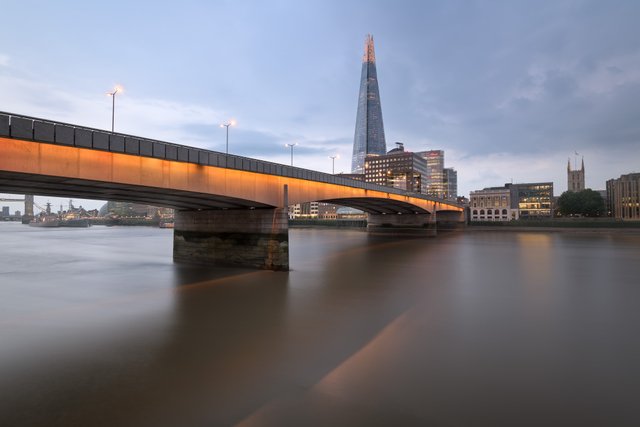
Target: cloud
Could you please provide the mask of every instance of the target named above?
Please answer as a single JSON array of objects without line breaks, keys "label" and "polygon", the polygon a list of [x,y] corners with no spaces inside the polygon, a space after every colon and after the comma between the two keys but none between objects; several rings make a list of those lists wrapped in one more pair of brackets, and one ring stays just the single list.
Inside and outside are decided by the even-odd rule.
[{"label": "cloud", "polygon": [[[237,17],[214,26],[185,24],[206,20],[211,7],[188,5],[169,15],[156,10],[153,23],[140,19],[142,12],[132,9],[126,20],[137,25],[116,25],[77,41],[76,33],[53,26],[58,21],[38,10],[33,17],[41,19],[40,34],[51,34],[50,49],[41,53],[25,47],[22,36],[0,53],[0,89],[2,109],[102,128],[110,128],[111,102],[103,92],[87,94],[86,88],[99,87],[116,76],[129,82],[136,92],[125,92],[116,98],[116,129],[123,132],[223,151],[225,132],[217,126],[221,121],[235,116],[240,124],[230,130],[230,152],[285,163],[291,162],[284,143],[296,142],[295,165],[327,171],[332,163],[327,156],[339,153],[335,171],[349,171],[360,74],[360,59],[364,34],[374,32],[383,115],[388,146],[401,140],[409,150],[445,149],[448,166],[457,167],[461,193],[482,186],[500,185],[509,180],[554,180],[557,189],[565,187],[564,169],[567,153],[587,153],[588,177],[609,178],[625,172],[618,165],[630,168],[640,161],[640,55],[638,17],[640,3],[559,0],[539,5],[527,2],[480,4],[444,1],[402,8],[382,3],[362,14],[364,3],[327,1],[319,5],[244,6],[233,2],[224,5],[225,15]],[[0,30],[7,36],[21,31],[19,23],[7,22]],[[93,9],[79,11],[78,22],[88,26]],[[48,11],[57,18],[68,19],[68,11],[59,6]],[[49,63],[46,72],[28,65]],[[167,34],[167,24],[181,30]],[[11,7],[27,11],[20,2]]]},{"label": "cloud", "polygon": [[[112,100],[106,93],[95,93],[91,94],[70,92],[45,83],[37,82],[28,78],[5,74],[0,76],[0,90],[6,100],[5,108],[11,112],[67,122],[84,126],[106,129],[111,128]],[[198,126],[202,125],[213,126],[222,121],[223,113],[212,108],[195,104],[188,104],[159,99],[134,97],[125,93],[116,95],[115,118],[116,131],[179,143],[201,145],[208,141],[203,136],[185,131],[190,126]]]},{"label": "cloud", "polygon": [[[225,151],[225,129],[220,129],[220,124],[230,116],[227,112],[203,105],[182,103],[156,98],[140,98],[128,93],[126,90],[116,96],[115,119],[115,130],[120,132],[223,152]],[[18,76],[6,73],[0,75],[0,93],[4,94],[8,102],[5,108],[10,112],[61,121],[101,129],[110,129],[112,100],[106,93],[87,94],[67,91],[46,83],[37,82],[27,75]],[[297,132],[305,126],[291,126],[292,131],[280,133],[248,127],[246,123],[239,121],[237,126],[229,129],[229,153],[285,164],[290,164],[290,151],[284,144],[296,143],[294,155],[296,166],[330,173],[331,164],[328,156],[343,152],[343,157],[347,157],[345,148],[352,144],[351,138],[332,138],[322,134],[333,133],[324,131],[303,133]],[[336,171],[348,172],[350,166],[340,164],[340,159],[336,159]],[[103,202],[85,201],[78,202],[95,208]],[[58,204],[63,199],[47,198]],[[300,117],[295,117],[294,121],[300,121]]]}]

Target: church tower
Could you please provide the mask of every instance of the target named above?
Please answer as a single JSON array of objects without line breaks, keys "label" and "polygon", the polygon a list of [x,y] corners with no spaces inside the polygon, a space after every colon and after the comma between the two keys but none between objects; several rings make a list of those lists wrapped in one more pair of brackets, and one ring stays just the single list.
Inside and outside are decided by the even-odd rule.
[{"label": "church tower", "polygon": [[352,167],[351,173],[364,173],[364,159],[369,154],[387,154],[381,107],[377,76],[373,36],[367,35],[365,46],[362,66],[360,88],[353,148]]},{"label": "church tower", "polygon": [[585,177],[584,162],[584,158],[582,158],[581,169],[577,170],[572,170],[571,168],[570,159],[569,159],[567,168],[568,180],[568,191],[575,192],[581,191],[585,189]]}]

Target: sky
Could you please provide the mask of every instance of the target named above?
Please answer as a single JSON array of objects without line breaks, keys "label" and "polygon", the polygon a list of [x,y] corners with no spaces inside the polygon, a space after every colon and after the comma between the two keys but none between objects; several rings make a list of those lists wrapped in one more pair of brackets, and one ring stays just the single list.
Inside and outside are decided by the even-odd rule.
[{"label": "sky", "polygon": [[[106,93],[121,84],[124,92],[116,94],[115,131],[220,151],[225,151],[225,120],[235,119],[238,125],[229,129],[229,153],[289,164],[291,151],[284,145],[294,143],[294,166],[331,173],[334,154],[336,172],[350,172],[362,55],[366,34],[374,36],[380,96],[388,150],[399,140],[408,151],[445,150],[445,166],[458,170],[458,194],[511,182],[553,181],[556,196],[567,190],[566,162],[585,161],[586,187],[604,190],[606,180],[640,169],[640,1],[469,1],[332,1],[127,1],[113,0],[108,2],[3,0],[0,35],[0,110],[104,129],[111,128],[111,99]],[[87,208],[100,207],[101,202],[79,201]],[[37,198],[58,206],[59,198]]]}]

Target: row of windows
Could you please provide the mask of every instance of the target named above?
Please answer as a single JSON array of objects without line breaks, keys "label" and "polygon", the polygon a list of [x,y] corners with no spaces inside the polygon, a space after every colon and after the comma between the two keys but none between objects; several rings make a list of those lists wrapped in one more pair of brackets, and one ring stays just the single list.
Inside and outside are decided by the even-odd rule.
[{"label": "row of windows", "polygon": [[482,202],[478,203],[474,202],[472,204],[473,207],[508,207],[509,205],[506,200],[502,201],[503,202],[498,201],[491,203],[492,202],[488,200],[486,204]]},{"label": "row of windows", "polygon": [[[486,214],[490,215],[494,214],[496,215],[500,215],[500,210],[498,209],[493,210],[489,209],[486,212]],[[503,209],[501,213],[503,214],[501,215],[507,215],[508,212],[507,209]],[[480,215],[485,215],[485,210],[483,209],[482,208],[479,212]],[[478,211],[477,210],[473,210],[472,214],[474,215],[478,215]]]},{"label": "row of windows", "polygon": [[497,216],[493,217],[490,216],[485,218],[485,216],[475,217],[477,216],[472,217],[472,220],[506,220],[510,219],[505,215],[501,217]]}]

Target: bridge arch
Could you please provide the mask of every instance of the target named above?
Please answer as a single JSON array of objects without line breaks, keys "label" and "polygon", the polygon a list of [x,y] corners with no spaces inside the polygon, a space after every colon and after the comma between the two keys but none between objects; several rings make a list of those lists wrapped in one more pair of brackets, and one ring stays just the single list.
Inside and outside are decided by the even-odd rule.
[{"label": "bridge arch", "polygon": [[387,199],[374,197],[363,197],[361,198],[345,198],[339,199],[319,200],[318,202],[328,203],[355,208],[370,214],[431,214],[434,209],[428,210],[424,207],[417,206],[413,204],[404,201]]}]

